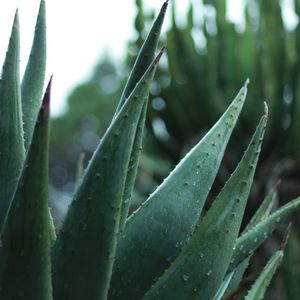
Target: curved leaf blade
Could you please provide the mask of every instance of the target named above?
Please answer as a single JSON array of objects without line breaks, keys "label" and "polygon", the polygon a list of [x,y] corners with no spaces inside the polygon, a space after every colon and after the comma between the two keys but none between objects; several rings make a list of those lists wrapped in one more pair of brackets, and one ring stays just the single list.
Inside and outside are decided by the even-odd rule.
[{"label": "curved leaf blade", "polygon": [[26,68],[21,87],[24,128],[25,149],[28,150],[32,137],[37,117],[42,99],[46,66],[46,28],[45,5],[45,1],[41,0],[36,24],[34,38],[29,59]]},{"label": "curved leaf blade", "polygon": [[247,91],[245,84],[227,110],[215,125],[197,145],[193,148],[149,198],[140,209],[127,220],[126,226],[119,240],[116,258],[109,297],[111,299],[140,299],[153,283],[154,278],[160,276],[170,263],[177,255],[193,230],[197,222],[206,198],[215,178],[227,144],[244,102]]},{"label": "curved leaf blade", "polygon": [[[267,116],[265,114],[261,120],[243,157],[236,169],[216,199],[201,223],[194,233],[192,237],[178,257],[147,293],[143,299],[200,299],[212,299],[218,290],[225,276],[232,255],[235,242],[238,235],[245,208],[252,184],[267,120]],[[176,289],[179,285],[181,289]]]},{"label": "curved leaf blade", "polygon": [[51,272],[50,251],[53,235],[52,223],[50,217],[48,205],[48,155],[49,133],[49,115],[50,83],[49,83],[37,121],[31,145],[27,156],[19,183],[1,233],[1,238],[2,244],[0,248],[0,299],[17,299],[19,298],[37,300],[46,299],[52,300]]},{"label": "curved leaf blade", "polygon": [[258,209],[253,216],[250,221],[245,228],[243,233],[244,233],[256,226],[259,222],[263,220],[267,217],[268,217],[271,211],[274,204],[278,198],[278,194],[276,190],[274,189],[275,190],[271,190],[270,192],[265,198],[261,204]]},{"label": "curved leaf blade", "polygon": [[244,259],[249,255],[253,253],[255,249],[259,247],[276,228],[283,222],[289,220],[294,213],[300,208],[300,197],[297,197],[276,211],[268,217],[260,222],[254,227],[238,238],[235,247],[233,256],[228,272],[230,272]]},{"label": "curved leaf blade", "polygon": [[0,159],[0,229],[1,229],[6,215],[11,202],[14,191],[15,191],[20,174],[25,157],[24,143],[23,134],[21,98],[19,72],[19,30],[18,11],[16,13],[7,52],[2,71],[0,85],[0,138],[1,142]]},{"label": "curved leaf blade", "polygon": [[217,292],[213,298],[213,300],[222,300],[223,297],[228,287],[231,282],[234,275],[234,272],[232,272],[227,275],[226,276],[222,283]]},{"label": "curved leaf blade", "polygon": [[[277,191],[274,189],[269,192],[247,225],[243,232],[243,234],[248,231],[252,228],[256,226],[259,222],[266,218],[270,213],[274,204],[278,197]],[[225,297],[230,295],[237,289],[241,282],[245,272],[249,264],[250,258],[251,260],[252,255],[250,255],[246,258],[240,263],[239,264],[234,271],[234,274],[226,291],[225,296]]]},{"label": "curved leaf blade", "polygon": [[283,251],[279,251],[275,252],[275,253],[268,262],[264,269],[257,279],[245,298],[245,300],[259,300],[263,299],[265,293],[267,288],[269,285],[273,276],[281,262],[283,257]]},{"label": "curved leaf blade", "polygon": [[162,50],[149,68],[109,127],[95,152],[76,192],[62,228],[53,249],[53,275],[54,299],[106,299],[113,265],[120,218],[121,201],[135,134],[142,108],[147,101],[149,92],[149,87],[159,60],[164,50]]},{"label": "curved leaf blade", "polygon": [[[152,61],[153,60],[158,43],[162,27],[168,4],[167,0],[163,5],[158,16],[153,25],[140,51],[124,89],[121,99],[116,111],[116,115],[121,108],[137,83],[140,79]],[[136,178],[140,154],[142,147],[143,132],[144,128],[147,111],[147,103],[143,107],[141,115],[138,124],[131,156],[122,200],[120,226],[120,230],[124,229],[129,210],[130,202]]]},{"label": "curved leaf blade", "polygon": [[167,9],[168,5],[168,0],[162,6],[157,18],[153,24],[147,37],[140,51],[130,74],[126,84],[120,101],[116,110],[115,117],[121,108],[124,104],[127,98],[129,97],[137,83],[139,82],[145,72],[152,62],[155,56],[155,52],[157,47],[163,23]]}]

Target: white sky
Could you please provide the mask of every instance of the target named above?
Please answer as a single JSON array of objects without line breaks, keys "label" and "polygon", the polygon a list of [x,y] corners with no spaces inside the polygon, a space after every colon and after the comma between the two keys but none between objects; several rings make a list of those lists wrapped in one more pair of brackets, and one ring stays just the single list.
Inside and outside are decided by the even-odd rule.
[{"label": "white sky", "polygon": [[[54,76],[52,99],[52,114],[56,115],[63,110],[65,98],[75,85],[88,77],[93,67],[103,52],[108,52],[113,58],[122,59],[126,52],[126,43],[133,34],[133,23],[135,12],[134,0],[46,0],[47,18],[47,48],[48,52],[47,67],[47,79],[53,72]],[[0,0],[0,66],[2,65],[10,33],[15,10],[19,8],[21,38],[21,75],[24,70],[31,45],[36,17],[40,0]],[[237,12],[240,8],[240,0],[229,0],[232,4],[230,14],[234,19],[239,19]],[[154,8],[158,11],[164,0],[144,0],[146,7]],[[180,11],[184,10],[190,1],[180,0]],[[288,3],[292,0],[283,0]],[[287,15],[292,18],[287,10]]]}]

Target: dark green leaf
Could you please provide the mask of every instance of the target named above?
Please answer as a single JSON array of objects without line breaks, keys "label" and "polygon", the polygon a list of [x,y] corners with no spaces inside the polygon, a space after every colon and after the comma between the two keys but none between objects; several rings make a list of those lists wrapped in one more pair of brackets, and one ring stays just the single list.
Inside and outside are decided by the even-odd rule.
[{"label": "dark green leaf", "polygon": [[150,84],[163,51],[161,51],[133,91],[115,118],[102,139],[88,166],[71,204],[62,229],[57,239],[53,252],[53,273],[54,299],[106,299],[115,253],[120,217],[121,201],[134,139],[142,109],[148,98]]},{"label": "dark green leaf", "polygon": [[185,157],[138,211],[129,218],[118,244],[117,257],[114,268],[109,299],[139,299],[151,286],[155,277],[159,277],[180,251],[192,232],[197,222],[206,198],[215,178],[228,141],[243,105],[247,90],[246,85],[241,90],[234,101],[216,124],[196,146]]},{"label": "dark green leaf", "polygon": [[45,8],[45,1],[41,0],[39,11],[36,23],[34,38],[30,55],[25,72],[22,82],[21,93],[22,91],[22,103],[24,127],[25,148],[28,150],[31,140],[36,120],[41,103],[44,83],[46,64],[46,31]]},{"label": "dark green leaf", "polygon": [[[143,299],[200,299],[212,299],[218,290],[226,274],[231,258],[236,239],[238,235],[245,208],[252,184],[267,120],[267,115],[263,116],[241,161],[235,171],[227,182],[201,223],[194,233],[192,237],[178,257],[147,293]],[[178,285],[181,289],[177,289]]]},{"label": "dark green leaf", "polygon": [[20,89],[19,68],[19,28],[18,13],[16,13],[13,26],[8,48],[2,72],[0,86],[0,139],[1,143],[0,158],[0,229],[2,228],[3,222],[5,217],[18,181],[25,156],[24,145],[22,122],[22,113]]},{"label": "dark green leaf", "polygon": [[0,299],[30,299],[32,300],[52,299],[50,252],[53,236],[53,230],[48,207],[48,154],[49,132],[49,113],[50,83],[49,83],[37,121],[35,128],[32,142],[30,146],[19,183],[1,233],[0,262]]}]

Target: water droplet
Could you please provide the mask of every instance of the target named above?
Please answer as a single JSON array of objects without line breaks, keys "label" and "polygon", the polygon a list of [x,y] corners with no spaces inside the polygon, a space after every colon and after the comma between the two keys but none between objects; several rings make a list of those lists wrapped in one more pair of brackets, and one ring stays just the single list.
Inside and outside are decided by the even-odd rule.
[{"label": "water droplet", "polygon": [[184,281],[187,281],[189,278],[189,276],[185,274],[184,273],[182,277]]}]

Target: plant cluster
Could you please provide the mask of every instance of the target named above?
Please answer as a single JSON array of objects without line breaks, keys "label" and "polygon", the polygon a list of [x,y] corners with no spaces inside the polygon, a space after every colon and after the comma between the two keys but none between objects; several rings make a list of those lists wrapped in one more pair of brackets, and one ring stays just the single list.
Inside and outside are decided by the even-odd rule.
[{"label": "plant cluster", "polygon": [[[33,44],[26,71],[21,83],[19,79],[19,22],[16,14],[1,77],[0,88],[1,149],[0,172],[0,241],[0,299],[8,299],[127,299],[219,299],[234,292],[239,284],[250,259],[257,247],[282,223],[287,221],[300,206],[299,197],[270,214],[275,192],[267,197],[242,233],[240,228],[260,152],[268,117],[267,105],[242,159],[206,214],[202,216],[203,207],[218,171],[227,145],[244,104],[247,92],[248,80],[219,120],[180,162],[159,187],[152,193],[144,204],[128,218],[128,212],[130,200],[136,176],[147,109],[149,89],[164,48],[155,56],[160,33],[168,3],[164,3],[142,47],[128,79],[114,116],[83,174],[79,178],[75,192],[62,227],[56,235],[48,205],[48,176],[49,114],[51,79],[42,97],[46,58],[45,51],[45,2],[41,0]],[[261,299],[283,255],[284,246],[276,251],[247,294],[247,300]]]}]

